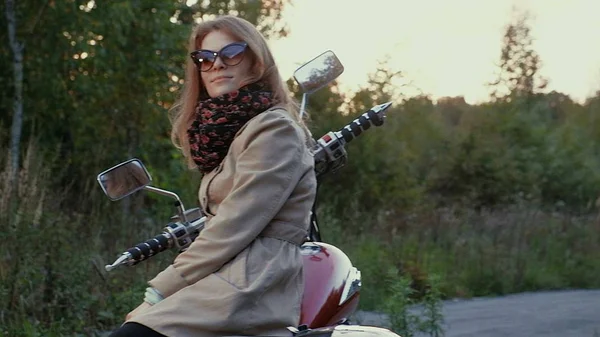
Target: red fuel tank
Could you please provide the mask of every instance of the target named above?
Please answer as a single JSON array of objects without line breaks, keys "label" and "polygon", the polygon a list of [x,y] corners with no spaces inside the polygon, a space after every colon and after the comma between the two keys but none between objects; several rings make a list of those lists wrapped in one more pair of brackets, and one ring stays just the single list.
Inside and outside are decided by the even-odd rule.
[{"label": "red fuel tank", "polygon": [[300,325],[306,325],[310,328],[318,328],[334,324],[348,318],[358,307],[361,278],[360,271],[354,267],[344,252],[332,245],[320,242],[308,242],[303,244],[301,249],[304,261],[304,270],[305,284],[301,310]]}]

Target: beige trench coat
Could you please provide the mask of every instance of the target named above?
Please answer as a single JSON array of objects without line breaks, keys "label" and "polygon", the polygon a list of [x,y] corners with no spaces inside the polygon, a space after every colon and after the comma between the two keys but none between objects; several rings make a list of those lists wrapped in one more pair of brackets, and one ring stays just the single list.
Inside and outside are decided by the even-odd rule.
[{"label": "beige trench coat", "polygon": [[203,177],[199,191],[200,204],[209,218],[204,229],[187,251],[178,255],[172,264],[148,283],[159,290],[166,298],[129,320],[143,324],[167,336],[186,337],[237,335],[289,335],[285,327],[298,325],[304,284],[302,262],[299,246],[307,236],[310,210],[316,194],[316,182],[312,152],[308,149],[305,134],[284,109],[275,108],[254,117],[239,131],[222,163]]}]

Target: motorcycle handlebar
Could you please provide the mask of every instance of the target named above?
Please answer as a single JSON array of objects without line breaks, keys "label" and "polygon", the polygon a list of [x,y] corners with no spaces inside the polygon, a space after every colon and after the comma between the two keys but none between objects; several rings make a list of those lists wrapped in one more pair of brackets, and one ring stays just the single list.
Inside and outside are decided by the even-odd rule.
[{"label": "motorcycle handlebar", "polygon": [[392,104],[389,102],[375,106],[336,132],[329,132],[317,140],[317,144],[314,149],[315,167],[316,176],[319,178],[329,172],[334,172],[346,164],[346,152],[344,148],[345,144],[356,138],[371,127],[371,125],[380,126],[384,123],[385,113],[386,109]]},{"label": "motorcycle handlebar", "polygon": [[[133,266],[165,250],[176,247],[182,251],[188,248],[198,235],[203,228],[206,218],[198,214],[195,215],[199,218],[194,219],[190,222],[173,222],[168,224],[163,232],[151,239],[136,245],[121,254],[113,264],[105,266],[106,271],[110,271],[122,265]],[[187,213],[197,212],[193,208]]]},{"label": "motorcycle handlebar", "polygon": [[113,264],[104,266],[106,271],[110,271],[120,266],[125,265],[132,266],[153,256],[163,251],[172,247],[173,241],[169,233],[164,232],[154,237],[129,249],[120,255]]},{"label": "motorcycle handlebar", "polygon": [[[371,125],[380,126],[384,123],[385,112],[392,103],[389,102],[375,106],[336,132],[329,132],[317,140],[317,144],[314,149],[315,169],[317,177],[329,172],[334,172],[345,164],[346,156],[344,145],[360,135],[371,127]],[[110,271],[122,265],[132,266],[174,246],[183,251],[193,242],[204,226],[205,217],[201,214],[189,224],[181,222],[173,222],[166,226],[164,232],[147,241],[136,245],[125,252],[111,265],[106,265],[105,270]]]}]

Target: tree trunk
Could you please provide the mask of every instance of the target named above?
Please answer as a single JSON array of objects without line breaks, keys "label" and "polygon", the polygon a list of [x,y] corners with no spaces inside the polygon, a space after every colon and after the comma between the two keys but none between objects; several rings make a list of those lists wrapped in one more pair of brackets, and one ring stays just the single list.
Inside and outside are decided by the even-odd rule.
[{"label": "tree trunk", "polygon": [[7,21],[9,42],[13,55],[14,88],[13,109],[13,114],[11,130],[10,148],[10,169],[9,173],[10,189],[12,196],[16,196],[17,186],[17,176],[19,165],[20,142],[22,130],[23,116],[23,103],[22,99],[23,79],[23,44],[17,40],[16,31],[17,22],[16,24],[15,4],[14,0],[6,0],[6,15]]}]

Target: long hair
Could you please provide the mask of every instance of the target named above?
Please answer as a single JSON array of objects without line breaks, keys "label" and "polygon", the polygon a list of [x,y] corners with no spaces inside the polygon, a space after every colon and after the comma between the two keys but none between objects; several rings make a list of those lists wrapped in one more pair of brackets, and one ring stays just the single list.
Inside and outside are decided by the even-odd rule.
[{"label": "long hair", "polygon": [[[309,135],[307,127],[299,116],[298,105],[292,97],[286,85],[282,79],[271,52],[264,37],[250,22],[240,18],[228,15],[219,17],[213,20],[200,23],[193,29],[189,39],[188,54],[195,50],[200,49],[203,39],[211,32],[217,30],[222,31],[248,44],[247,57],[251,57],[252,65],[251,82],[264,81],[269,85],[273,93],[273,99],[285,107],[291,115],[304,130],[305,134]],[[205,91],[198,71],[191,58],[187,57],[184,85],[182,93],[170,110],[170,118],[172,126],[171,139],[174,145],[181,150],[189,167],[192,168],[196,166],[190,156],[190,147],[187,132],[194,118],[195,107],[199,99],[203,98]]]}]

